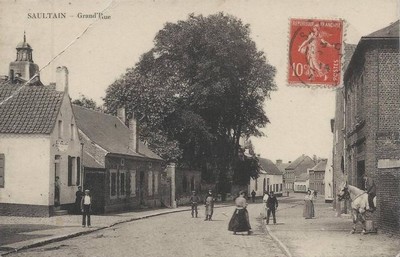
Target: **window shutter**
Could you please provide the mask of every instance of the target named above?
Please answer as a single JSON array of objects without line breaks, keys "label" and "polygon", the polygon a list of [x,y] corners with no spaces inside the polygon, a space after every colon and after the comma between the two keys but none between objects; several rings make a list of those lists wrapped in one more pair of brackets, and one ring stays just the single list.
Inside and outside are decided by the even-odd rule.
[{"label": "window shutter", "polygon": [[76,185],[80,185],[81,170],[81,166],[80,157],[77,157],[77,178]]},{"label": "window shutter", "polygon": [[4,154],[0,154],[0,188],[4,188],[4,183],[5,167],[5,158]]},{"label": "window shutter", "polygon": [[71,186],[72,184],[72,157],[70,156],[68,156],[68,186]]}]

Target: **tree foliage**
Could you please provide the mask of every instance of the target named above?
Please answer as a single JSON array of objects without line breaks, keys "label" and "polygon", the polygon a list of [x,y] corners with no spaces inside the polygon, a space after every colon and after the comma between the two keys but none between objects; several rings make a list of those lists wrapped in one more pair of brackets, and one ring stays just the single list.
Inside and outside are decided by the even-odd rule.
[{"label": "tree foliage", "polygon": [[108,111],[115,114],[118,107],[125,106],[130,115],[134,114],[139,119],[141,138],[149,143],[150,148],[167,159],[178,159],[180,165],[202,169],[204,179],[231,182],[234,168],[240,162],[239,153],[239,138],[262,135],[260,129],[269,122],[264,110],[264,102],[275,87],[274,80],[275,68],[268,64],[263,52],[257,50],[255,42],[251,40],[249,25],[243,24],[241,20],[229,15],[219,13],[208,17],[189,15],[187,20],[166,24],[156,35],[153,48],[142,55],[140,61],[107,89],[104,101]]},{"label": "tree foliage", "polygon": [[73,104],[84,107],[90,109],[94,110],[101,111],[101,107],[97,105],[97,103],[92,99],[82,94],[80,94],[79,98],[72,101],[72,105]]}]

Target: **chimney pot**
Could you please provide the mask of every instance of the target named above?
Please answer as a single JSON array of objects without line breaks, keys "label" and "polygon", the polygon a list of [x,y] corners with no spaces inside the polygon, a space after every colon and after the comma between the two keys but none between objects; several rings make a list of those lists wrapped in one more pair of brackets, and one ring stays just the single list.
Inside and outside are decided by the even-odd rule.
[{"label": "chimney pot", "polygon": [[277,159],[279,160],[276,160],[276,164],[282,164],[282,160],[281,159]]},{"label": "chimney pot", "polygon": [[69,73],[67,67],[63,66],[59,67],[57,67],[56,72],[56,91],[61,91],[59,92],[66,91],[67,93],[68,89],[68,75]]},{"label": "chimney pot", "polygon": [[125,125],[126,121],[126,116],[125,107],[120,107],[122,108],[118,108],[117,111],[117,116]]},{"label": "chimney pot", "polygon": [[129,148],[137,153],[139,153],[139,136],[137,122],[135,117],[133,113],[132,115],[132,117],[129,121],[130,136],[129,141]]}]

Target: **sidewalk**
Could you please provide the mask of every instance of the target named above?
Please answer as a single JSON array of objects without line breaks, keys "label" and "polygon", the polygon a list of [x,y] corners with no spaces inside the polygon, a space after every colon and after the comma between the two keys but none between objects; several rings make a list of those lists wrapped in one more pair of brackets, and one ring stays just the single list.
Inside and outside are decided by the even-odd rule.
[{"label": "sidewalk", "polygon": [[[384,234],[369,234],[365,235],[357,234],[350,234],[353,223],[350,217],[335,217],[335,213],[330,204],[324,203],[323,197],[318,197],[315,206],[315,210],[316,218],[305,220],[302,216],[303,210],[303,200],[304,194],[295,194],[288,198],[280,198],[280,203],[277,214],[278,225],[266,225],[267,230],[276,241],[281,244],[281,248],[286,248],[290,255],[294,257],[336,257],[340,256],[371,257],[380,256],[384,257],[395,256],[400,253],[400,246],[398,243],[398,238],[391,238]],[[361,232],[361,224],[356,228]]]},{"label": "sidewalk", "polygon": [[[35,247],[89,233],[114,226],[121,223],[172,213],[185,211],[189,211],[191,207],[184,206],[173,209],[158,209],[142,210],[115,214],[95,215],[91,215],[92,228],[82,228],[81,223],[82,215],[72,215],[56,216],[44,218],[4,216],[0,216],[0,255],[4,256],[10,253],[24,249]],[[216,208],[228,205],[220,203],[216,205]]]}]

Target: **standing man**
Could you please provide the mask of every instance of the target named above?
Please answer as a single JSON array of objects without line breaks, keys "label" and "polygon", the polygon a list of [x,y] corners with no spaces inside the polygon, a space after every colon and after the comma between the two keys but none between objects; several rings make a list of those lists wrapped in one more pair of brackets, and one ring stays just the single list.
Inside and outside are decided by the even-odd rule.
[{"label": "standing man", "polygon": [[263,219],[266,219],[267,215],[267,210],[268,210],[267,206],[267,202],[269,197],[269,195],[267,191],[264,191],[263,201],[264,207]]},{"label": "standing man", "polygon": [[212,191],[210,189],[206,198],[205,203],[205,214],[206,216],[205,221],[211,221],[213,213],[214,203],[214,199],[212,195]]},{"label": "standing man", "polygon": [[192,195],[190,199],[191,207],[191,214],[193,219],[194,215],[195,214],[196,219],[198,216],[198,211],[197,206],[198,208],[198,203],[200,200],[199,196],[197,196],[195,191],[192,191]]},{"label": "standing man", "polygon": [[81,209],[81,202],[82,198],[84,195],[84,193],[82,191],[82,187],[80,186],[78,186],[78,191],[76,191],[76,192],[75,209],[75,211],[74,209],[75,214],[79,214]]},{"label": "standing man", "polygon": [[367,176],[367,174],[365,174],[364,177],[365,189],[368,194],[368,210],[370,210],[372,212],[376,210],[376,206],[374,206],[374,204],[373,200],[376,195],[376,186],[373,179]]},{"label": "standing man", "polygon": [[253,190],[251,193],[252,199],[253,204],[255,201],[256,192]]},{"label": "standing man", "polygon": [[55,179],[55,205],[56,207],[60,206],[60,193],[61,185],[60,181],[59,176],[56,176]]},{"label": "standing man", "polygon": [[267,217],[266,224],[269,224],[269,220],[271,212],[272,212],[273,219],[273,223],[276,224],[276,218],[275,214],[276,210],[278,207],[278,203],[277,199],[274,194],[275,193],[271,191],[269,197],[267,201]]},{"label": "standing man", "polygon": [[[90,191],[89,190],[85,190],[85,194],[82,198],[81,203],[82,219],[82,227],[86,227],[86,223],[88,227],[91,227],[91,222],[90,218],[92,199],[90,195]],[[86,216],[87,217],[87,224],[86,222]]]}]

